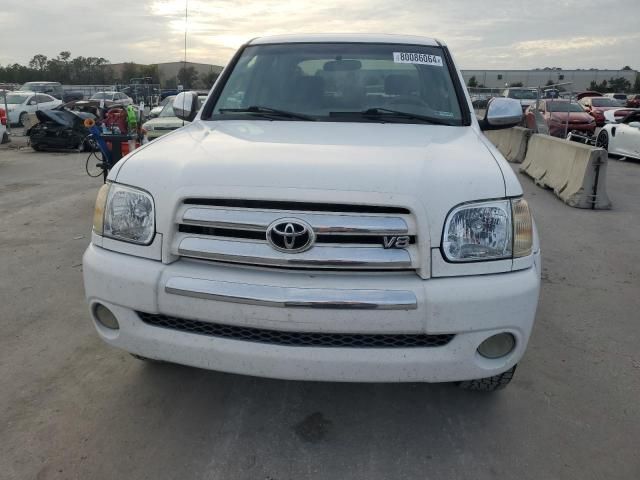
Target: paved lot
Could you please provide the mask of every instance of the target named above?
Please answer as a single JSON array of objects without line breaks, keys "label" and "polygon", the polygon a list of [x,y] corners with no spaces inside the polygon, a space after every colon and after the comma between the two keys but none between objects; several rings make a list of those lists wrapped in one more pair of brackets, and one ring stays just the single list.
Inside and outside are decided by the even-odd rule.
[{"label": "paved lot", "polygon": [[524,177],[522,181],[539,223],[544,255],[544,284],[537,323],[529,349],[509,389],[493,395],[463,392],[450,385],[327,384],[265,380],[167,365],[148,365],[102,344],[89,321],[84,301],[81,277],[81,256],[88,242],[94,197],[100,182],[84,175],[84,154],[36,154],[27,149],[12,150],[0,146],[0,450],[0,478],[5,479],[368,479],[633,479],[640,478],[638,443],[640,436],[640,163],[611,161],[608,182],[613,211],[572,210]]}]

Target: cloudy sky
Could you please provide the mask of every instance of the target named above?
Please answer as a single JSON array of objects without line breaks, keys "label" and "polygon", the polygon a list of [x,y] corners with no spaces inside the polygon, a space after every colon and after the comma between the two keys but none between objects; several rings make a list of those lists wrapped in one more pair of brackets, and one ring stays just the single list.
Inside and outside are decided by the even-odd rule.
[{"label": "cloudy sky", "polygon": [[[462,68],[531,68],[549,66],[569,68],[620,68],[626,64],[640,70],[640,0],[448,0],[189,0],[188,39],[188,60],[223,65],[242,42],[256,36],[284,33],[349,32],[404,33],[438,37],[448,43]],[[51,57],[63,50],[70,50],[73,56],[102,56],[113,62],[130,61],[150,63],[180,60],[183,55],[185,0],[112,0],[95,2],[83,0],[0,0],[0,64],[25,63],[37,52]]]}]

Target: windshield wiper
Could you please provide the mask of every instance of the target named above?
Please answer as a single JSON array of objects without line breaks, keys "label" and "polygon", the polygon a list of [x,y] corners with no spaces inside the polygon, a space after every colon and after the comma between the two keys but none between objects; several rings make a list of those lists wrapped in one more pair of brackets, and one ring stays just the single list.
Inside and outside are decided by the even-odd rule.
[{"label": "windshield wiper", "polygon": [[421,121],[421,122],[440,125],[452,125],[451,121],[429,116],[417,114],[379,107],[375,107],[362,111],[337,111],[328,113],[331,116],[346,116],[359,115],[365,117],[379,118],[388,117],[394,117]]},{"label": "windshield wiper", "polygon": [[271,117],[275,116],[308,121],[315,121],[316,119],[311,116],[299,113],[282,110],[263,106],[254,105],[244,108],[225,108],[219,109],[219,113],[246,113],[259,114],[267,117]]}]

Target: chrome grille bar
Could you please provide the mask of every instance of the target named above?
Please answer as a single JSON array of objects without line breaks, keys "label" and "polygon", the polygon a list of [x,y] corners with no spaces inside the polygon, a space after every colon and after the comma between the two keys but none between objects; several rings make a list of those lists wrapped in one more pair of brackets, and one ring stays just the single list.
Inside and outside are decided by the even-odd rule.
[{"label": "chrome grille bar", "polygon": [[401,235],[409,233],[409,227],[403,218],[399,217],[354,215],[324,214],[312,214],[308,213],[258,210],[241,210],[192,207],[186,210],[182,216],[182,223],[215,228],[224,228],[257,231],[265,231],[272,222],[287,215],[303,220],[310,224],[317,234],[352,235]]},{"label": "chrome grille bar", "polygon": [[418,308],[416,296],[412,291],[392,290],[371,290],[359,289],[351,290],[284,287],[238,283],[183,277],[171,277],[165,285],[165,291],[170,294],[228,302],[245,304],[284,307],[352,309],[409,310]]},{"label": "chrome grille bar", "polygon": [[355,269],[407,269],[412,267],[411,257],[408,251],[404,249],[384,249],[380,247],[338,246],[317,245],[307,251],[293,255],[275,250],[265,242],[227,240],[187,236],[179,240],[177,253],[182,256],[229,262],[272,266]]}]

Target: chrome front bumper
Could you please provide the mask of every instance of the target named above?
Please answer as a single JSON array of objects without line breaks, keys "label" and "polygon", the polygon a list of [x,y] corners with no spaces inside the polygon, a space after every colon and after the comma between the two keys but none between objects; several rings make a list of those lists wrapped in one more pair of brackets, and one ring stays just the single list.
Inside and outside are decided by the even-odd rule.
[{"label": "chrome front bumper", "polygon": [[[532,268],[508,273],[422,280],[413,272],[384,273],[302,272],[224,265],[185,259],[169,264],[116,253],[91,245],[85,253],[83,270],[87,300],[91,306],[101,302],[114,312],[120,324],[120,330],[108,330],[94,321],[99,334],[107,343],[140,355],[198,367],[235,373],[278,378],[311,380],[395,382],[412,381],[453,381],[491,376],[511,368],[524,354],[535,316],[539,287],[539,257]],[[142,321],[136,312],[166,315],[226,325],[292,332],[375,334],[456,334],[445,346],[417,348],[370,348],[287,346],[202,335],[150,325]],[[480,356],[475,349],[488,336],[507,331],[516,337],[516,348],[504,358],[490,360]]]}]

